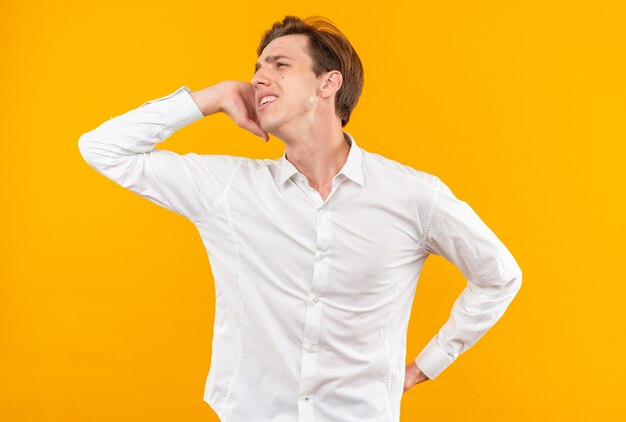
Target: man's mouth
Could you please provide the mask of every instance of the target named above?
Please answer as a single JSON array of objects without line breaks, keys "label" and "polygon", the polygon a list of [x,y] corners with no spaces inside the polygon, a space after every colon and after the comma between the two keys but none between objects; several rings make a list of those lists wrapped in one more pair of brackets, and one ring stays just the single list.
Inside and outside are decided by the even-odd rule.
[{"label": "man's mouth", "polygon": [[263,98],[260,100],[259,110],[262,110],[268,107],[269,105],[270,104],[277,100],[277,97],[275,96],[267,96]]}]

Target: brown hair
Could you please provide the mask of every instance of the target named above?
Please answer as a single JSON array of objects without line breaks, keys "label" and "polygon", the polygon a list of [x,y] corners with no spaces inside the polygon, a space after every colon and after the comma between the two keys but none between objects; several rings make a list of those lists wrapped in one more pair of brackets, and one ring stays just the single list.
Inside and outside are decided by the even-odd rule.
[{"label": "brown hair", "polygon": [[312,16],[302,20],[295,16],[286,16],[283,20],[273,24],[272,28],[265,32],[257,49],[257,56],[261,55],[266,46],[275,39],[282,36],[294,34],[302,34],[307,35],[308,41],[306,49],[313,62],[313,72],[318,76],[331,70],[337,70],[342,74],[343,82],[335,97],[335,107],[336,113],[341,119],[343,128],[348,122],[352,111],[358,102],[363,86],[363,68],[359,57],[348,40],[332,22],[325,18],[318,16]]}]

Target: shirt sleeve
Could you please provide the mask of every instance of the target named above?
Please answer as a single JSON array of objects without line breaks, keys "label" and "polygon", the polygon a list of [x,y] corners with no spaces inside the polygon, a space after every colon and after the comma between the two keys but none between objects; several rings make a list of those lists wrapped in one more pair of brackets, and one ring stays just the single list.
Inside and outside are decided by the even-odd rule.
[{"label": "shirt sleeve", "polygon": [[522,276],[521,270],[514,258],[505,246],[486,225],[466,202],[456,198],[451,189],[435,176],[436,187],[433,211],[425,242],[427,252],[441,256],[457,266],[467,280],[467,285],[453,304],[449,318],[438,332],[427,344],[414,361],[422,372],[430,379],[434,379],[461,354],[477,342],[501,317],[521,286]]},{"label": "shirt sleeve", "polygon": [[110,119],[95,129],[82,135],[78,141],[79,151],[87,163],[98,172],[120,185],[161,206],[193,220],[205,213],[214,203],[227,186],[230,178],[243,157],[224,155],[200,155],[193,153],[182,155],[167,150],[155,149],[156,145],[169,137],[176,131],[200,119],[204,116],[189,93],[189,87],[183,86],[169,95],[146,102],[137,108]]}]

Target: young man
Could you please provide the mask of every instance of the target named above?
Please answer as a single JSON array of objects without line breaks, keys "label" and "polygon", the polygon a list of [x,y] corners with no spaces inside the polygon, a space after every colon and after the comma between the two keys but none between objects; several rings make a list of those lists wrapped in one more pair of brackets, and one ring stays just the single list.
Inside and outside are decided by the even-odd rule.
[{"label": "young man", "polygon": [[[351,135],[343,131],[364,85],[361,62],[347,39],[329,22],[315,17],[302,21],[289,15],[268,30],[260,45],[252,83],[228,80],[193,93],[186,86],[109,120],[81,137],[78,145],[85,160],[96,170],[122,186],[192,220],[205,243],[215,279],[216,305],[212,358],[204,398],[222,420],[239,422],[256,421],[399,421],[401,395],[413,385],[436,377],[495,324],[521,287],[521,270],[508,250],[465,201],[459,200],[439,178],[361,149]],[[460,268],[469,283],[454,304],[449,319],[415,359],[405,365],[407,328],[418,277],[429,254],[441,255]],[[154,147],[185,126],[219,111],[228,114],[237,125],[267,140],[270,133],[286,144],[283,157],[273,160],[221,155],[178,154]]]}]

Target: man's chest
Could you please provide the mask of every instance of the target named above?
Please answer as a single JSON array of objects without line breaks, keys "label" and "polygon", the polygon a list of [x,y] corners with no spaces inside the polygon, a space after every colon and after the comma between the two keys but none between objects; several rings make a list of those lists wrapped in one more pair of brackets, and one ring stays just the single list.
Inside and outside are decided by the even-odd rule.
[{"label": "man's chest", "polygon": [[418,260],[421,237],[420,219],[416,215],[416,206],[409,200],[391,195],[385,197],[350,190],[340,186],[325,200],[315,201],[312,196],[307,197],[303,192],[293,189],[274,194],[261,191],[232,192],[227,199],[225,222],[224,242],[233,241],[245,268],[261,278],[269,278],[295,289],[305,290],[316,282],[324,282],[324,288],[338,296],[349,296],[356,289],[366,288],[372,292],[387,288],[404,266]]}]

